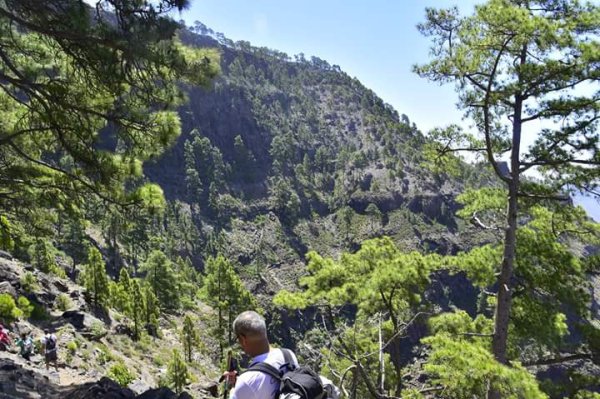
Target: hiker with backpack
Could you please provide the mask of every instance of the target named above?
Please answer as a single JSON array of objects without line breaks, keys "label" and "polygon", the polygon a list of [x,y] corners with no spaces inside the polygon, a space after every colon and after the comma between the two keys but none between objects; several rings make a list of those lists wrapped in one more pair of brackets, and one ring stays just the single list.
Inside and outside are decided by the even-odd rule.
[{"label": "hiker with backpack", "polygon": [[228,371],[223,374],[227,384],[233,387],[229,399],[276,399],[280,398],[313,399],[325,399],[325,394],[318,375],[308,368],[299,367],[295,354],[287,349],[271,348],[267,336],[266,324],[264,318],[254,311],[247,311],[240,314],[233,322],[233,329],[244,352],[253,358],[247,370],[238,376],[236,371]]},{"label": "hiker with backpack", "polygon": [[34,349],[33,340],[31,336],[23,332],[20,337],[16,342],[16,345],[20,348],[19,352],[20,356],[29,361]]},{"label": "hiker with backpack", "polygon": [[57,356],[57,339],[56,335],[50,333],[49,329],[44,329],[45,336],[40,340],[44,351],[46,368],[48,370],[51,362],[53,362],[56,371],[58,371]]}]

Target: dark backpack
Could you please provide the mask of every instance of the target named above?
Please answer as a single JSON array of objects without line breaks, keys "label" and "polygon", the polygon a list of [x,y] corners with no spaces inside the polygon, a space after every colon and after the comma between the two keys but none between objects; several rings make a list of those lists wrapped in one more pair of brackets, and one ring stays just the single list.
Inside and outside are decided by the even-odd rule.
[{"label": "dark backpack", "polygon": [[245,371],[257,371],[262,372],[280,381],[280,387],[279,392],[274,399],[292,398],[297,399],[325,399],[326,395],[320,379],[319,375],[310,368],[301,366],[295,367],[290,351],[286,349],[281,349],[285,360],[285,371],[277,369],[271,365],[263,362],[252,365]]},{"label": "dark backpack", "polygon": [[48,336],[46,340],[46,345],[45,343],[46,351],[49,352],[54,351],[56,348],[56,339],[51,336]]}]

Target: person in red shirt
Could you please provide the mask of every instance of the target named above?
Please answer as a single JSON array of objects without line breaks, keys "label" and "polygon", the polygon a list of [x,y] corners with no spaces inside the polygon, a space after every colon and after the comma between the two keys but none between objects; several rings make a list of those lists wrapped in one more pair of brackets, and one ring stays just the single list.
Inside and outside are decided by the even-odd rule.
[{"label": "person in red shirt", "polygon": [[8,350],[8,348],[11,344],[11,340],[8,329],[7,331],[2,324],[0,324],[0,350],[4,351]]}]

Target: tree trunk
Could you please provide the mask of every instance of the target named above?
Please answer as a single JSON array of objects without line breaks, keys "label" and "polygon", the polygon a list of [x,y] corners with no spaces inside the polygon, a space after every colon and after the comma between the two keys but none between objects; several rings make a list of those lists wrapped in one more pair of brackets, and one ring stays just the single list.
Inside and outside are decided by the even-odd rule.
[{"label": "tree trunk", "polygon": [[[516,252],[516,240],[518,217],[518,193],[520,185],[520,148],[521,140],[523,97],[520,93],[516,93],[514,106],[511,159],[511,178],[508,184],[509,193],[508,198],[507,226],[505,234],[503,258],[500,275],[497,281],[498,285],[497,301],[495,315],[495,327],[492,345],[492,350],[495,358],[499,363],[507,364],[506,352],[512,300],[511,282],[513,275]],[[488,399],[500,399],[500,393],[492,388],[488,393]],[[521,51],[520,64],[525,64],[527,51],[526,46]]]},{"label": "tree trunk", "polygon": [[382,395],[385,393],[385,366],[384,359],[383,342],[381,320],[381,313],[379,316],[378,332],[379,344],[379,368],[380,366],[379,375],[379,390]]}]

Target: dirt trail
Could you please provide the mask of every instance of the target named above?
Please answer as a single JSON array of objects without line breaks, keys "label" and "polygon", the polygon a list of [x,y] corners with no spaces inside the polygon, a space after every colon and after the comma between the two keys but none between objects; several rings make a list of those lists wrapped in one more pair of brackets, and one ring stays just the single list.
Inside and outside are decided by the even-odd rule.
[{"label": "dirt trail", "polygon": [[87,375],[78,370],[59,364],[58,372],[52,366],[47,370],[42,356],[38,354],[33,355],[30,361],[25,360],[17,354],[6,352],[0,352],[0,358],[9,359],[24,369],[33,371],[43,377],[48,379],[48,381],[56,385],[61,386],[79,385],[85,383],[94,381],[98,379],[98,376]]}]

